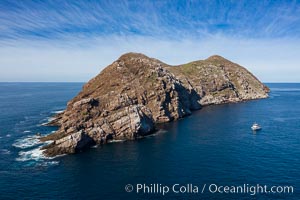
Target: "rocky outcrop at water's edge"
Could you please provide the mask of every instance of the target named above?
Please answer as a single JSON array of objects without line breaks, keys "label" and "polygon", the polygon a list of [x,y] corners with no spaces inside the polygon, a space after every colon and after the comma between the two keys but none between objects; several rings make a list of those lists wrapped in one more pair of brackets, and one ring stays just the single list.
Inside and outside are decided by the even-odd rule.
[{"label": "rocky outcrop at water's edge", "polygon": [[170,66],[156,59],[150,58],[142,54],[134,53],[129,53],[124,55],[107,67],[98,75],[85,84],[82,90],[78,95],[68,102],[66,110],[58,115],[49,125],[60,126],[56,132],[42,138],[43,141],[54,140],[51,144],[43,147],[47,156],[53,156],[62,154],[75,153],[96,144],[104,144],[112,140],[134,140],[152,134],[156,129],[156,124],[173,121],[191,114],[193,110],[197,110],[206,105],[228,103],[268,97],[269,89],[253,75],[243,67],[219,56],[212,56],[207,59],[176,66]]}]

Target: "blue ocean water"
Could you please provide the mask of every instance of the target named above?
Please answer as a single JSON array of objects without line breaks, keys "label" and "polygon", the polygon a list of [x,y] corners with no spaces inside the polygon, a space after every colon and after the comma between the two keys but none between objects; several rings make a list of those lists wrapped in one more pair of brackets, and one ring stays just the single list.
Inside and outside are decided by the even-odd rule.
[{"label": "blue ocean water", "polygon": [[[0,199],[300,199],[300,105],[300,84],[267,84],[271,89],[270,98],[239,103],[205,107],[199,111],[195,111],[192,115],[179,121],[161,125],[161,130],[154,136],[135,141],[108,144],[97,148],[92,148],[84,153],[59,157],[52,159],[44,159],[37,147],[41,145],[37,139],[35,133],[49,134],[57,128],[41,126],[55,113],[64,109],[68,100],[75,96],[81,89],[83,83],[0,83]],[[228,186],[245,184],[254,185],[282,186],[286,185],[293,186],[294,194],[226,194],[210,193],[207,189],[201,194],[203,184],[208,186],[212,184]],[[146,194],[133,192],[127,193],[124,188],[126,184],[145,184],[160,184],[170,186],[174,184],[191,184],[199,186],[199,194],[190,193]],[[255,120],[264,128],[255,134],[251,131],[250,127]]]}]

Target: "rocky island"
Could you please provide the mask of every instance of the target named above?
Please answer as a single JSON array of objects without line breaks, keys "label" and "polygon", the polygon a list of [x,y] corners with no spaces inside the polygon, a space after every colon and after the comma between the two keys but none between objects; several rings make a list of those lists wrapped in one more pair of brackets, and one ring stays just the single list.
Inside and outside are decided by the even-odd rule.
[{"label": "rocky island", "polygon": [[228,103],[268,97],[269,89],[253,75],[243,67],[220,56],[212,56],[207,59],[176,66],[171,66],[153,58],[137,53],[127,53],[108,66],[99,74],[84,85],[82,90],[78,95],[68,102],[66,110],[62,113],[58,114],[49,125],[59,126],[58,130],[54,133],[41,138],[42,141],[54,141],[50,144],[43,147],[45,156],[52,156],[79,152],[95,144],[104,144],[112,140],[134,140],[152,134],[156,129],[156,124],[173,121],[191,114],[193,110],[197,110],[206,105]]}]

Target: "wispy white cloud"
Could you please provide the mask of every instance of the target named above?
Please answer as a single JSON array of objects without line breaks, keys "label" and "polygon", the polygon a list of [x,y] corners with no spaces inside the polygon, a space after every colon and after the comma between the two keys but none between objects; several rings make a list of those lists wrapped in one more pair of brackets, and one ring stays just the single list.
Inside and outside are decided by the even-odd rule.
[{"label": "wispy white cloud", "polygon": [[227,35],[238,37],[250,37],[254,38],[261,37],[284,37],[288,36],[299,37],[300,29],[300,4],[295,1],[288,2],[270,1],[237,1],[235,2],[225,1],[120,1],[55,1],[15,1],[10,2],[0,1],[0,42],[8,38],[16,39],[37,38],[50,39],[78,35],[89,37],[109,34],[124,35],[140,35],[153,36],[161,38],[173,38],[192,37],[197,38],[221,33]]},{"label": "wispy white cloud", "polygon": [[104,67],[112,62],[125,52],[140,52],[170,64],[178,64],[205,58],[214,54],[219,54],[245,66],[264,81],[300,81],[299,72],[300,58],[296,55],[300,50],[300,4],[296,1],[234,1],[144,1],[58,1],[54,0],[44,1],[9,1],[1,0],[0,8],[0,81],[87,81],[96,74]]},{"label": "wispy white cloud", "polygon": [[[18,47],[14,46],[4,48],[0,48],[0,53],[1,57],[0,64],[0,81],[87,81],[100,72],[103,68],[111,63],[115,60],[122,54],[128,52],[140,52],[152,57],[157,58],[169,64],[176,65],[196,60],[203,59],[215,54],[221,55],[246,67],[261,79],[266,82],[300,82],[299,69],[300,57],[297,55],[300,50],[300,40],[280,39],[263,40],[259,39],[246,40],[219,36],[213,37],[202,40],[187,39],[177,40],[160,40],[156,38],[136,36],[132,37],[115,37],[103,37],[80,40],[76,44],[63,46],[58,39],[51,43],[37,42],[34,44],[30,41],[20,43]],[[85,45],[86,41],[89,45]]]}]

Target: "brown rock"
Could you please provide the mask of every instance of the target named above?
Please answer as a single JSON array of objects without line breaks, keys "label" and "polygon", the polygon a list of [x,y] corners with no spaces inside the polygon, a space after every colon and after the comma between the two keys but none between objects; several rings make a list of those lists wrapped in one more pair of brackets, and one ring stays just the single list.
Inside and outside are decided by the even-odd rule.
[{"label": "brown rock", "polygon": [[155,129],[155,124],[165,122],[176,120],[190,114],[192,110],[200,109],[203,105],[216,104],[241,101],[268,97],[268,93],[269,89],[258,80],[248,71],[244,68],[219,56],[214,56],[202,61],[197,61],[178,66],[171,66],[154,59],[141,54],[129,53],[124,55],[103,70],[101,73],[84,85],[83,89],[75,98],[68,102],[67,109],[56,119],[56,124],[60,126],[59,130],[55,133],[42,138],[43,141],[50,140],[54,140],[54,142],[45,148],[45,154],[49,156],[65,153],[75,153],[91,145],[104,143],[114,139],[136,139],[151,134]]}]

